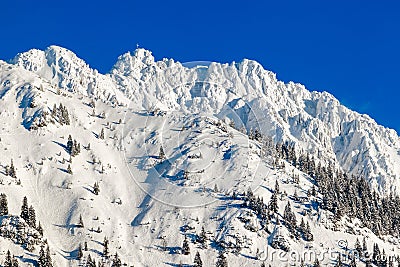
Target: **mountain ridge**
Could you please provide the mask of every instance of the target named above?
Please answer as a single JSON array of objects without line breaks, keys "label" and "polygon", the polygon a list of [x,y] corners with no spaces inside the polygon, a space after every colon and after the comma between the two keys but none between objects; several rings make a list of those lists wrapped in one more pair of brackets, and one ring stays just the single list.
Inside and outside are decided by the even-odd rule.
[{"label": "mountain ridge", "polygon": [[[292,82],[286,83],[280,82],[274,73],[265,69],[256,61],[245,59],[238,63],[212,63],[206,68],[187,68],[172,59],[155,60],[151,52],[139,47],[134,53],[128,52],[120,56],[110,71],[105,74],[101,74],[76,56],[72,51],[56,46],[51,46],[44,51],[34,49],[17,55],[10,63],[19,66],[35,73],[61,88],[70,91],[77,91],[82,94],[117,103],[134,103],[136,109],[181,110],[187,112],[206,112],[227,117],[240,127],[244,127],[249,131],[253,128],[258,128],[265,134],[274,138],[275,142],[288,142],[293,143],[317,157],[323,154],[329,156],[324,160],[330,160],[352,174],[358,176],[365,176],[379,192],[398,192],[400,188],[400,169],[395,166],[400,160],[400,139],[394,130],[379,125],[367,115],[352,111],[344,106],[332,95],[326,92],[309,91],[301,84]],[[247,110],[236,104],[242,101],[246,104]],[[386,153],[384,158],[380,153]]]}]

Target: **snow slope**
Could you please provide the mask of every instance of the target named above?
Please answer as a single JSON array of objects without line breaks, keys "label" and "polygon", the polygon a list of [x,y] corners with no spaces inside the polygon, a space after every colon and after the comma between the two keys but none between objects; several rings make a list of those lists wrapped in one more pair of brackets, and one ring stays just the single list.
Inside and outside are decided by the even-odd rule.
[{"label": "snow slope", "polygon": [[[321,159],[322,164],[330,161],[356,175],[362,175],[383,193],[398,190],[400,142],[395,131],[379,126],[370,118],[347,109],[328,93],[309,92],[302,85],[277,81],[276,75],[250,60],[229,64],[212,63],[208,66],[188,68],[172,60],[155,61],[150,51],[142,49],[121,56],[109,74],[100,74],[71,52],[63,48],[52,46],[44,51],[34,50],[19,54],[9,63],[0,60],[0,165],[1,191],[8,195],[10,213],[18,215],[23,196],[34,206],[51,249],[56,266],[85,266],[76,259],[78,245],[87,242],[89,250],[83,254],[101,260],[105,235],[110,241],[110,252],[119,254],[122,260],[132,266],[177,266],[180,262],[192,265],[195,251],[199,251],[205,266],[214,266],[218,244],[242,241],[243,247],[240,253],[227,253],[230,266],[260,266],[263,252],[277,251],[268,244],[276,237],[285,237],[293,250],[299,252],[310,246],[312,251],[321,252],[328,248],[344,251],[337,243],[345,239],[350,245],[365,235],[370,249],[375,242],[389,254],[398,254],[398,241],[390,237],[377,237],[357,222],[343,219],[341,231],[334,231],[329,213],[314,207],[316,199],[307,197],[307,191],[314,185],[309,177],[286,163],[283,169],[274,168],[273,158],[263,156],[260,143],[228,125],[232,120],[237,128],[258,129],[278,142],[287,141]],[[271,196],[276,180],[281,184],[280,215],[288,200],[298,218],[303,217],[310,225],[317,241],[309,242],[291,240],[285,226],[269,224],[269,231],[250,231],[251,226],[259,230],[260,224],[254,212],[241,206],[242,200],[229,198],[233,191],[244,192],[250,188],[267,202]],[[38,258],[38,248],[30,253],[0,236],[0,252],[10,249],[27,264]],[[57,121],[51,122],[52,107],[61,103],[69,112],[71,125],[62,125]],[[65,147],[69,133],[81,144],[81,153],[73,158],[71,164]],[[13,159],[21,185],[5,175],[2,169]],[[209,241],[205,250],[193,241],[204,225]],[[189,237],[191,251],[189,255],[179,254],[184,235]],[[289,264],[281,259],[268,257],[267,262],[277,267]],[[165,150],[166,160],[161,163],[158,159],[160,146]],[[300,185],[295,185],[291,178],[294,172],[300,176]],[[95,181],[100,184],[100,195],[92,194]],[[295,190],[304,201],[298,203],[292,199]],[[76,227],[81,214],[84,220],[85,228]],[[66,173],[69,163],[74,174]],[[103,128],[105,139],[98,138]],[[335,263],[330,259],[325,259],[324,263]],[[95,109],[90,106],[94,99]]]}]

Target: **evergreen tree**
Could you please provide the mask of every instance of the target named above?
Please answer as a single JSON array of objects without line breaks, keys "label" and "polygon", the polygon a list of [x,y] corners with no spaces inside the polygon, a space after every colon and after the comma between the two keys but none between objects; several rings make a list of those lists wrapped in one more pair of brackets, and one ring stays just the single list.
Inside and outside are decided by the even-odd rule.
[{"label": "evergreen tree", "polygon": [[277,195],[276,191],[274,191],[271,197],[269,205],[269,208],[272,213],[277,213],[278,211],[278,202]]},{"label": "evergreen tree", "polygon": [[70,155],[72,155],[73,149],[73,142],[72,137],[73,136],[69,135],[66,147],[67,151]]},{"label": "evergreen tree", "polygon": [[8,171],[8,175],[12,177],[13,178],[17,178],[15,168],[13,162],[13,160],[11,160],[11,164]]},{"label": "evergreen tree", "polygon": [[278,181],[276,180],[274,192],[275,193],[278,195],[280,193],[280,189]]},{"label": "evergreen tree", "polygon": [[100,139],[104,139],[104,128],[102,128],[99,136]]},{"label": "evergreen tree", "polygon": [[42,245],[40,250],[39,253],[39,257],[37,263],[38,263],[38,267],[47,267],[46,264],[47,261],[46,256],[44,249],[44,246]]},{"label": "evergreen tree", "polygon": [[13,264],[11,254],[9,250],[7,252],[6,258],[4,263],[4,267],[13,267]]},{"label": "evergreen tree", "polygon": [[32,205],[31,205],[28,210],[28,218],[29,216],[28,222],[29,226],[34,227],[32,228],[36,228],[36,218],[35,211]]},{"label": "evergreen tree", "polygon": [[96,195],[98,195],[100,191],[99,184],[96,182],[95,181],[93,188],[93,193]]},{"label": "evergreen tree", "polygon": [[299,201],[298,193],[297,192],[297,188],[294,193],[293,198],[295,201]]},{"label": "evergreen tree", "polygon": [[72,157],[73,157],[79,154],[80,146],[76,140],[74,140],[73,143],[71,151],[71,153],[70,153]]},{"label": "evergreen tree", "polygon": [[296,217],[294,213],[291,209],[290,203],[289,200],[287,204],[285,207],[283,218],[285,222],[285,224],[289,231],[296,237],[298,237],[298,233],[296,230],[296,226],[297,222]]},{"label": "evergreen tree", "polygon": [[194,262],[194,267],[201,267],[203,266],[202,261],[200,255],[201,254],[197,251],[195,255]]},{"label": "evergreen tree", "polygon": [[111,267],[121,267],[122,265],[121,260],[119,258],[117,253],[115,253],[115,255],[113,259]]},{"label": "evergreen tree", "polygon": [[106,258],[108,258],[109,251],[108,248],[108,244],[109,242],[107,238],[105,237],[104,236],[103,247],[103,256]]},{"label": "evergreen tree", "polygon": [[223,250],[220,250],[219,253],[216,264],[216,267],[228,267],[228,263]]},{"label": "evergreen tree", "polygon": [[78,248],[77,255],[77,259],[80,260],[81,260],[83,256],[83,253],[82,248],[80,243]]},{"label": "evergreen tree", "polygon": [[43,229],[40,222],[39,223],[37,229],[37,230],[42,237],[43,235]]},{"label": "evergreen tree", "polygon": [[8,215],[8,204],[6,195],[3,193],[1,193],[0,196],[0,216]]},{"label": "evergreen tree", "polygon": [[190,249],[189,244],[187,238],[187,236],[185,235],[182,247],[182,254],[186,255],[190,254]]},{"label": "evergreen tree", "polygon": [[57,116],[57,107],[55,103],[51,112],[51,116],[54,118],[58,117]]},{"label": "evergreen tree", "polygon": [[308,241],[313,241],[313,234],[311,232],[310,226],[308,221],[307,221],[305,233],[305,240]]},{"label": "evergreen tree", "polygon": [[373,264],[374,262],[377,266],[378,265],[381,253],[380,252],[378,244],[375,243],[373,246],[373,251],[372,258]]},{"label": "evergreen tree", "polygon": [[162,146],[160,146],[159,154],[158,159],[161,161],[165,160],[166,157],[165,154],[164,150]]},{"label": "evergreen tree", "polygon": [[207,240],[207,236],[205,231],[204,226],[203,226],[200,233],[198,237],[198,242],[202,244],[204,246]]},{"label": "evergreen tree", "polygon": [[90,254],[87,256],[87,264],[86,262],[87,266],[88,267],[96,267],[96,265],[94,261],[91,257]]},{"label": "evergreen tree", "polygon": [[67,173],[71,174],[72,175],[73,174],[70,164],[69,164],[67,168]]},{"label": "evergreen tree", "polygon": [[78,226],[82,228],[84,227],[84,225],[83,220],[81,215],[80,214]]},{"label": "evergreen tree", "polygon": [[84,250],[87,251],[88,251],[88,248],[86,240],[84,243]]},{"label": "evergreen tree", "polygon": [[361,257],[363,251],[360,243],[358,238],[357,237],[355,244],[355,245],[354,247],[357,252],[359,257]]},{"label": "evergreen tree", "polygon": [[50,252],[50,250],[49,246],[47,246],[45,260],[46,258],[46,265],[47,263],[46,267],[53,267],[52,260]]},{"label": "evergreen tree", "polygon": [[27,197],[25,196],[23,199],[23,203],[21,209],[21,215],[20,215],[22,219],[24,219],[28,224],[29,222],[29,210]]}]

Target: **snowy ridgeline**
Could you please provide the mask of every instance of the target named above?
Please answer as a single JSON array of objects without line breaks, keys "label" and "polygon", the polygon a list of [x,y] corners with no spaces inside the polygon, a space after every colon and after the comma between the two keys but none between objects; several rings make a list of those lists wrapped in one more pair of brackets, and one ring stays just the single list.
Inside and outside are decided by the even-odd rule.
[{"label": "snowy ridgeline", "polygon": [[399,176],[399,138],[395,132],[380,126],[367,116],[355,113],[342,106],[330,94],[307,91],[302,85],[278,82],[275,75],[253,61],[228,64],[211,63],[208,67],[186,68],[172,60],[155,61],[150,52],[142,49],[121,56],[109,74],[100,74],[68,50],[53,46],[44,51],[34,50],[17,55],[10,63],[0,62],[0,193],[4,194],[0,200],[0,263],[25,266],[121,266],[262,266],[311,265],[326,264],[348,266],[379,266],[395,264],[398,251],[400,216],[397,184]]}]

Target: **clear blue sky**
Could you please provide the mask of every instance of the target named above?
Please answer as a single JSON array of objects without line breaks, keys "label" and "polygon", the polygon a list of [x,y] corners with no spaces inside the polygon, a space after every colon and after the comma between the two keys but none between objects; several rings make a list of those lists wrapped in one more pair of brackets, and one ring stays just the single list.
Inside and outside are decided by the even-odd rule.
[{"label": "clear blue sky", "polygon": [[105,72],[109,70],[119,55],[129,50],[134,50],[137,42],[142,47],[152,50],[156,58],[171,57],[182,62],[200,60],[209,60],[223,62],[239,61],[244,58],[256,59],[265,67],[277,73],[279,79],[286,81],[291,80],[305,84],[311,90],[328,91],[337,97],[345,105],[360,112],[369,114],[381,124],[396,129],[400,134],[400,87],[398,80],[400,69],[400,5],[394,1],[328,1],[322,0],[242,1],[232,0],[174,1],[170,0],[158,1],[145,0],[141,1],[88,1],[84,0],[54,1],[27,1],[15,0],[1,2],[1,24],[0,59],[10,59],[18,52],[34,48],[44,49],[52,43],[71,49],[93,67]]}]

